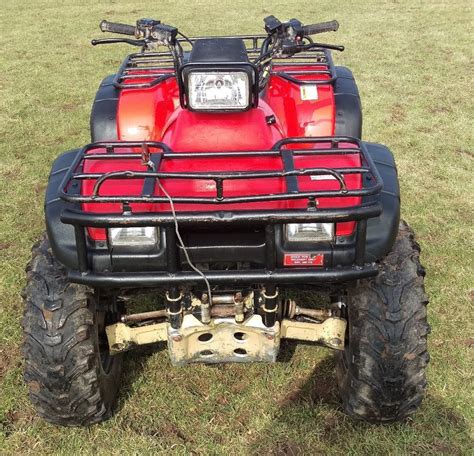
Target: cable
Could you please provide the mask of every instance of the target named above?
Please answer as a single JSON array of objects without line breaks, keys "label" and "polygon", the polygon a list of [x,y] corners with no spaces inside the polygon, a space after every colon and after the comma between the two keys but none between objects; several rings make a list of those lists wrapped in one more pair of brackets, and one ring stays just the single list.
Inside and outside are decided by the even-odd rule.
[{"label": "cable", "polygon": [[212,302],[212,295],[210,283],[204,273],[192,263],[187,250],[180,233],[173,200],[169,194],[165,189],[161,183],[160,179],[157,176],[156,180],[160,189],[168,200],[169,202],[174,221],[176,235],[181,248],[182,248],[186,258],[188,265],[197,273],[202,277],[207,287],[208,293],[208,301],[211,306]]},{"label": "cable", "polygon": [[181,32],[178,31],[178,34],[183,38],[189,43],[190,43],[193,48],[194,44],[191,40],[190,38],[189,38]]}]

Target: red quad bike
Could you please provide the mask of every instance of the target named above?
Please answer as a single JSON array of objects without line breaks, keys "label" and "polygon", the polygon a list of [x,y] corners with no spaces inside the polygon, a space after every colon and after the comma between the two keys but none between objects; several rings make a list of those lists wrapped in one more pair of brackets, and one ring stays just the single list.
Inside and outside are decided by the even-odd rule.
[{"label": "red quad bike", "polygon": [[[130,37],[94,40],[92,44],[127,43],[142,49],[126,58],[117,73],[102,81],[93,104],[91,118],[92,143],[60,155],[53,164],[46,195],[45,210],[47,234],[34,248],[25,291],[25,377],[36,411],[49,422],[64,425],[87,425],[105,420],[112,415],[119,391],[123,352],[140,345],[167,341],[171,364],[276,361],[283,338],[320,344],[335,351],[337,379],[344,409],[350,416],[377,423],[401,420],[415,411],[422,400],[426,384],[428,322],[419,248],[409,227],[400,220],[399,188],[393,155],[385,146],[361,141],[362,118],[359,93],[351,71],[334,65],[330,50],[342,51],[343,47],[314,42],[311,35],[338,30],[337,21],[305,26],[295,18],[284,23],[272,16],[265,18],[265,35],[190,38],[157,20],[141,19],[133,26],[102,21],[100,29]],[[134,313],[130,298],[144,291],[156,296],[145,312]]]}]

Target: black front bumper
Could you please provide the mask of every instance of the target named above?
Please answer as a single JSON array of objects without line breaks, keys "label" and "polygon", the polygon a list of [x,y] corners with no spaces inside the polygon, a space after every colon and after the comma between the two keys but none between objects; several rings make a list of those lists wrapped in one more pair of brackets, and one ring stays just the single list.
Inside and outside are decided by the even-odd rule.
[{"label": "black front bumper", "polygon": [[[374,263],[389,251],[397,234],[399,218],[399,190],[396,170],[392,154],[385,146],[364,143],[383,181],[384,189],[379,194],[364,197],[362,205],[356,207],[305,211],[211,212],[177,213],[180,229],[191,232],[196,228],[208,230],[211,241],[215,231],[227,232],[236,229],[245,230],[251,227],[260,230],[261,239],[240,237],[237,242],[225,242],[218,245],[193,243],[192,234],[186,243],[193,261],[199,263],[221,262],[230,259],[247,263],[247,267],[228,270],[205,270],[206,276],[212,284],[245,285],[260,283],[289,284],[314,284],[347,282],[375,275],[378,271]],[[79,203],[65,201],[58,197],[61,184],[79,151],[71,151],[58,157],[53,167],[47,191],[45,208],[47,230],[54,254],[67,268],[72,281],[96,287],[158,287],[189,283],[204,283],[199,275],[187,269],[186,258],[176,242],[173,218],[168,214],[97,214],[81,212]],[[105,242],[93,243],[87,238],[85,227],[146,226],[161,226],[161,243],[155,252],[112,252]],[[358,222],[354,236],[332,243],[292,246],[284,242],[281,225],[292,222],[341,222],[350,220]],[[322,252],[325,258],[323,267],[297,268],[283,268],[283,257],[286,252]]]},{"label": "black front bumper", "polygon": [[[205,275],[211,284],[222,285],[276,284],[294,285],[299,284],[333,284],[357,280],[377,275],[378,267],[374,264],[367,264],[361,267],[355,266],[321,269],[301,269],[289,270],[277,269],[273,271],[256,270],[206,271]],[[184,284],[204,284],[202,277],[194,272],[181,272],[171,273],[161,272],[139,273],[105,273],[70,271],[69,278],[74,282],[88,285],[94,287],[122,288],[160,287]]]},{"label": "black front bumper", "polygon": [[[263,227],[261,241],[251,245],[249,240],[236,238],[238,245],[216,245],[217,241],[210,247],[186,243],[193,263],[218,263],[228,258],[243,260],[259,269],[237,269],[204,272],[211,284],[239,284],[274,283],[283,284],[337,282],[355,280],[377,274],[377,268],[365,262],[367,218],[380,215],[382,208],[379,202],[375,201],[362,206],[348,208],[312,211],[247,212],[177,213],[177,222],[181,229],[192,228],[207,228],[211,238],[217,229],[224,227],[245,226],[247,231],[252,227]],[[167,214],[140,214],[120,215],[85,213],[80,211],[64,210],[61,217],[63,223],[74,225],[77,250],[77,271],[70,271],[71,280],[93,286],[122,287],[157,286],[204,282],[198,273],[182,271],[187,265],[184,253],[177,242],[173,217]],[[284,254],[315,250],[315,245],[289,245],[283,241],[282,224],[293,222],[342,222],[351,220],[357,221],[356,234],[349,239],[340,240],[339,244],[321,243],[316,247],[316,252],[324,254],[324,266],[307,268],[281,268]],[[127,226],[162,226],[161,247],[154,253],[111,253],[108,248],[101,248],[102,255],[98,255],[88,243],[85,227],[122,227]],[[102,269],[98,258],[111,260],[112,272]],[[152,271],[142,272],[151,267]]]}]

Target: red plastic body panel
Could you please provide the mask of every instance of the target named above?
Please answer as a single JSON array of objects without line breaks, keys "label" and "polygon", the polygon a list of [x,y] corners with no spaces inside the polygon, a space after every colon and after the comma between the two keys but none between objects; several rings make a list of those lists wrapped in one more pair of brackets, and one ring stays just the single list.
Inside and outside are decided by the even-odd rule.
[{"label": "red plastic body panel", "polygon": [[[333,88],[331,84],[314,86],[310,97],[304,96],[301,86],[273,74],[257,108],[241,113],[202,113],[192,112],[180,108],[178,86],[175,78],[170,78],[153,87],[145,89],[123,89],[119,99],[117,119],[119,139],[129,141],[162,141],[176,152],[269,150],[280,139],[292,136],[330,136],[334,135],[335,111]],[[187,160],[164,161],[160,168],[163,172],[280,170],[283,166],[280,158],[250,158],[234,160],[196,158]],[[176,210],[181,211],[247,210],[305,208],[308,203],[304,200],[289,200],[259,203],[207,205],[176,204]],[[226,196],[264,194],[286,190],[285,178],[266,178],[249,182],[244,180],[225,181],[224,191]],[[171,196],[215,196],[215,185],[213,181],[198,180],[188,181],[184,189],[182,181],[164,179],[163,184]],[[355,155],[331,155],[315,157],[295,157],[295,167],[343,167],[360,166],[360,157]],[[144,180],[109,180],[101,187],[101,195],[141,195]],[[147,170],[136,161],[124,160],[105,161],[95,160],[86,162],[85,172],[105,172],[125,170]],[[338,189],[338,182],[332,179],[313,179],[309,176],[299,176],[298,181],[301,190],[328,189]],[[345,207],[360,204],[360,197],[319,198],[319,207]],[[84,211],[103,212],[120,212],[123,208],[118,204],[83,204]],[[132,212],[151,211],[169,211],[169,204],[141,204],[132,204]],[[355,227],[353,222],[337,224],[336,235],[341,236],[350,235]],[[361,188],[361,178],[359,174],[346,176],[346,183],[349,189]],[[104,240],[106,236],[104,229],[89,229],[90,236],[95,240]],[[82,187],[82,193],[90,196],[95,181],[86,181]],[[275,122],[266,122],[270,115],[275,117]],[[284,70],[285,66],[279,66],[274,71]],[[307,69],[319,69],[314,64]],[[154,194],[161,195],[158,186]]]},{"label": "red plastic body panel", "polygon": [[[333,88],[332,84],[312,86],[318,99],[302,100],[302,87],[279,76],[272,76],[265,94],[263,98],[270,106],[282,127],[285,137],[294,136],[334,136],[335,124],[335,109]],[[298,67],[299,71],[310,70],[321,70],[323,67],[313,66]],[[283,71],[288,68],[282,65],[274,66],[274,72]],[[314,76],[307,76],[301,75],[297,78],[303,80],[314,79]],[[324,74],[320,79],[329,79]]]}]

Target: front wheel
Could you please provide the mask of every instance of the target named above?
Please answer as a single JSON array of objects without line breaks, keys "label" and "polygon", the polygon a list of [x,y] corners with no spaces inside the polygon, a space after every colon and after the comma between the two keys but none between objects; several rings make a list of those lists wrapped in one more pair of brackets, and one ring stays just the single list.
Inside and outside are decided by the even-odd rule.
[{"label": "front wheel", "polygon": [[413,233],[406,223],[402,222],[392,251],[382,260],[380,274],[372,279],[360,281],[359,286],[349,292],[347,307],[348,326],[345,351],[337,354],[337,374],[339,389],[345,411],[352,417],[376,423],[399,421],[416,411],[423,398],[426,386],[425,370],[429,359],[427,348],[427,336],[429,332],[426,309],[427,298],[424,292],[424,270],[419,261],[420,250]]},{"label": "front wheel", "polygon": [[52,423],[69,426],[88,425],[102,421],[112,414],[117,398],[120,382],[122,355],[110,356],[105,333],[105,325],[116,322],[119,317],[119,312],[113,300],[91,293],[87,287],[68,282],[65,268],[53,257],[48,240],[45,236],[33,249],[32,259],[27,269],[27,285],[24,291],[25,306],[23,324],[25,340],[23,348],[25,360],[25,380],[29,387],[30,398],[40,416]]}]

